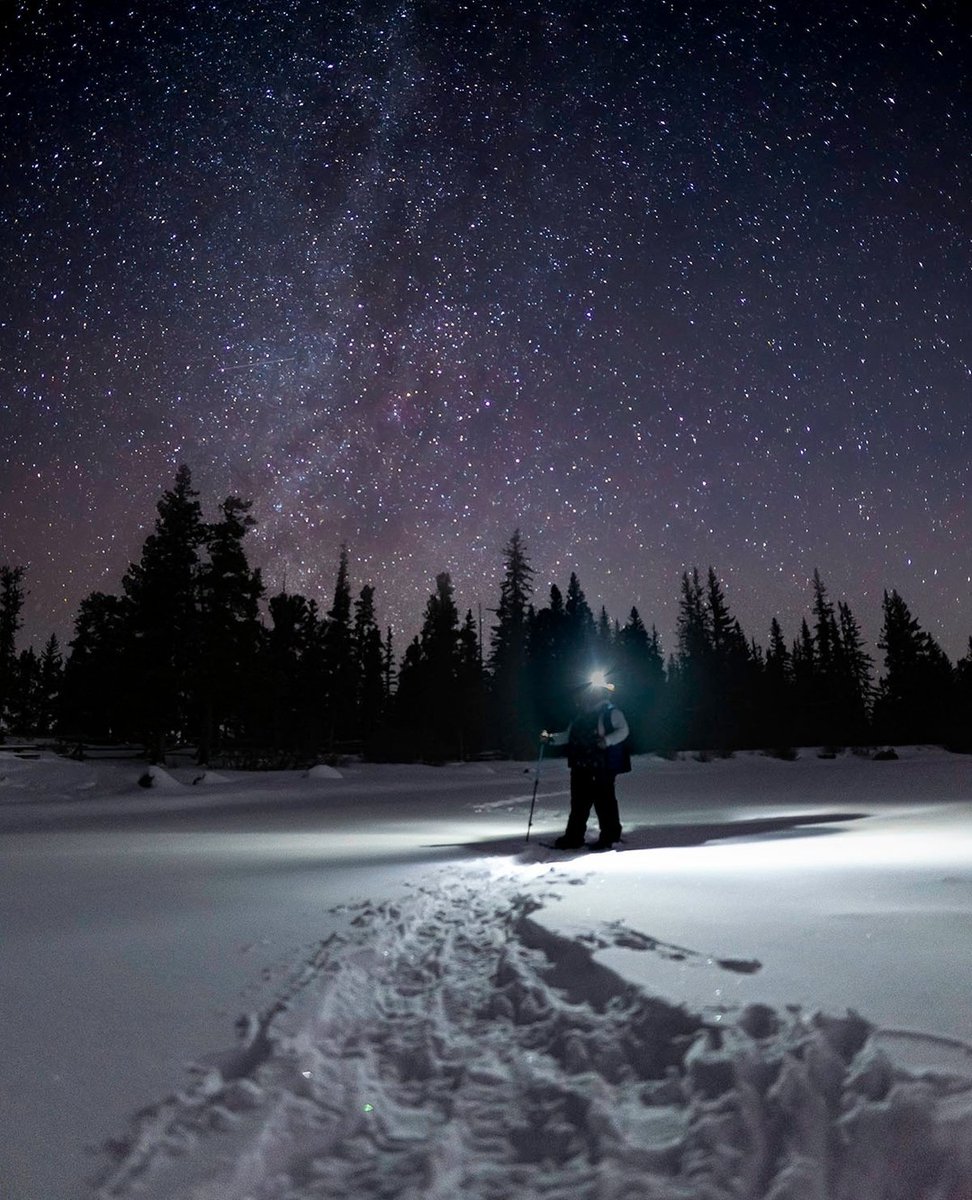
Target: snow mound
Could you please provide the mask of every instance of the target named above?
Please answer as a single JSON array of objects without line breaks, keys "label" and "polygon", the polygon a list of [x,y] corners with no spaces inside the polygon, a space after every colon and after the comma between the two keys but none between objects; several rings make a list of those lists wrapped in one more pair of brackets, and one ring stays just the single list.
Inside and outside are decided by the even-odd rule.
[{"label": "snow mound", "polygon": [[163,768],[156,766],[148,766],[137,779],[139,787],[156,789],[162,791],[179,791],[183,788],[182,784]]},{"label": "snow mound", "polygon": [[509,882],[445,873],[398,902],[348,908],[346,931],[321,945],[269,1012],[245,1021],[241,1045],[197,1073],[188,1089],[138,1116],[128,1136],[108,1147],[110,1160],[94,1193],[101,1200],[139,1196],[145,1200],[275,1200],[445,1197],[697,1200],[886,1200],[901,1196],[947,1198],[972,1194],[972,1087],[968,1079],[916,1078],[895,1067],[873,1040],[871,1026],[857,1015],[804,1017],[753,1004],[733,1020],[703,1018],[647,995],[593,960],[587,947],[544,930],[530,915],[539,905]]},{"label": "snow mound", "polygon": [[311,779],[343,779],[342,773],[335,768],[325,764],[317,764],[306,771],[306,778]]}]

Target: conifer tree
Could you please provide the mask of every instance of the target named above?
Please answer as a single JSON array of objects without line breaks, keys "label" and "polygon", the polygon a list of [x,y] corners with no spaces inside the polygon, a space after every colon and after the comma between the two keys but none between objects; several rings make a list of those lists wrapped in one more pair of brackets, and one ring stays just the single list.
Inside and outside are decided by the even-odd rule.
[{"label": "conifer tree", "polygon": [[839,600],[838,608],[839,642],[838,671],[840,706],[839,714],[845,730],[844,739],[855,745],[861,745],[869,738],[870,712],[873,693],[872,682],[873,659],[864,650],[865,644],[859,625],[848,604]]},{"label": "conifer tree", "polygon": [[684,746],[705,747],[710,743],[713,705],[711,672],[712,662],[712,645],[708,611],[698,569],[694,567],[691,573],[683,572],[677,626],[677,670],[672,674],[673,696],[677,711],[677,740]]},{"label": "conifer tree", "polygon": [[450,573],[444,572],[436,576],[436,589],[428,599],[421,631],[407,649],[402,663],[395,703],[395,714],[398,736],[408,740],[410,756],[440,760],[458,755],[461,751],[462,733],[459,687],[459,631],[458,616]]},{"label": "conifer tree", "polygon": [[972,749],[972,636],[968,641],[966,654],[956,664],[954,674],[955,702],[953,719],[950,724],[949,743],[954,750],[969,753]]},{"label": "conifer tree", "polygon": [[457,654],[457,682],[458,712],[460,719],[460,758],[468,758],[481,750],[483,746],[487,692],[477,625],[471,609],[466,614],[458,635]]},{"label": "conifer tree", "polygon": [[536,720],[527,680],[527,658],[528,616],[533,573],[519,529],[511,537],[504,551],[504,573],[492,636],[490,661],[491,675],[491,697],[498,744],[509,754],[516,755],[532,744],[531,730]]},{"label": "conifer tree", "polygon": [[25,597],[24,580],[26,572],[23,566],[13,567],[4,564],[0,569],[0,738],[9,707],[15,697],[17,659],[16,652],[16,635],[22,624],[21,613]]},{"label": "conifer tree", "polygon": [[565,690],[576,696],[578,688],[584,685],[592,669],[605,666],[597,662],[595,650],[596,630],[593,614],[576,574],[571,572],[564,604],[564,644]]},{"label": "conifer tree", "polygon": [[316,604],[301,595],[282,592],[270,599],[268,604],[271,626],[266,638],[265,656],[269,712],[263,722],[269,726],[272,745],[276,750],[295,749],[308,753],[318,748],[320,725],[317,711],[321,686],[319,625]]},{"label": "conifer tree", "polygon": [[8,708],[8,723],[14,733],[23,736],[37,733],[40,713],[39,694],[40,665],[38,657],[32,646],[28,647],[17,655],[14,666],[12,696]]},{"label": "conifer tree", "polygon": [[391,704],[397,680],[397,671],[394,653],[394,639],[392,627],[387,626],[383,647],[383,682],[385,710],[387,712]]},{"label": "conifer tree", "polygon": [[40,656],[38,684],[38,721],[37,732],[44,735],[50,735],[56,731],[59,722],[64,666],[58,639],[55,634],[51,634]]},{"label": "conifer tree", "polygon": [[533,611],[528,627],[529,693],[534,701],[537,726],[558,729],[564,728],[573,715],[571,700],[572,688],[577,681],[569,681],[570,659],[569,631],[563,595],[554,583],[550,588],[548,605]]},{"label": "conifer tree", "polygon": [[791,660],[793,688],[795,740],[800,745],[812,745],[819,740],[819,724],[816,714],[816,706],[819,687],[817,678],[818,674],[814,639],[807,620],[803,617],[798,638],[793,642]]},{"label": "conifer tree", "polygon": [[647,630],[637,608],[632,606],[627,622],[619,631],[616,639],[619,687],[619,701],[625,712],[631,729],[632,749],[641,752],[666,746],[668,741],[668,730],[663,725],[664,699],[664,666],[657,629]]},{"label": "conifer tree", "polygon": [[204,525],[202,544],[207,555],[198,567],[200,670],[195,684],[199,707],[199,762],[206,763],[223,737],[240,738],[253,721],[253,696],[260,645],[263,631],[259,616],[259,602],[264,591],[260,571],[250,568],[242,540],[256,523],[249,513],[251,502],[230,496],[221,505],[222,521]]},{"label": "conifer tree", "polygon": [[766,744],[770,747],[780,750],[793,746],[796,741],[796,729],[794,723],[794,678],[792,658],[786,644],[779,622],[775,616],[771,621],[769,646],[766,653],[761,696],[761,726]]},{"label": "conifer tree", "polygon": [[349,579],[349,557],[347,545],[341,544],[338,572],[333,599],[323,630],[324,715],[327,744],[332,750],[336,741],[348,738],[353,733],[355,718],[355,685],[353,656],[352,603]]},{"label": "conifer tree", "polygon": [[890,743],[925,742],[947,742],[951,731],[950,720],[954,698],[954,673],[947,657],[935,641],[921,626],[897,591],[884,592],[883,603],[884,622],[878,646],[884,653],[884,670],[879,682],[875,708],[875,726],[881,739]]},{"label": "conifer tree", "polygon": [[64,666],[61,708],[61,718],[64,734],[82,744],[87,741],[116,741],[134,737],[137,731],[131,716],[134,707],[126,690],[127,678],[123,659],[130,647],[127,628],[127,602],[116,596],[95,592],[82,600],[75,621],[74,636],[68,645],[69,653]]},{"label": "conifer tree", "polygon": [[385,707],[385,660],[380,631],[376,621],[374,600],[375,588],[370,585],[364,585],[354,605],[354,618],[352,636],[352,655],[355,709],[355,735],[367,745],[379,726]]},{"label": "conifer tree", "polygon": [[127,659],[128,680],[127,695],[153,762],[162,761],[168,738],[186,739],[192,727],[192,686],[201,647],[197,589],[200,546],[205,536],[200,507],[188,467],[179,467],[173,488],[160,499],[154,532],[146,539],[139,562],[131,564],[122,581],[128,603],[126,612],[129,637]]}]

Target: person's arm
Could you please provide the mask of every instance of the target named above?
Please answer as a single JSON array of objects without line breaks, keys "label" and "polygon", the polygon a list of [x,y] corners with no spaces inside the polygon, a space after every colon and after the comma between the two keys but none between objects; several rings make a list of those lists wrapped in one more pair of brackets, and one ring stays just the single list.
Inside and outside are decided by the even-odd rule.
[{"label": "person's arm", "polygon": [[552,746],[562,746],[567,744],[569,739],[570,726],[567,730],[551,733],[545,730],[542,732],[541,737],[546,744]]},{"label": "person's arm", "polygon": [[[617,706],[610,709],[611,730],[603,735],[604,746],[608,747],[619,744],[629,736],[629,726],[623,713]],[[602,726],[606,723],[602,720]]]}]

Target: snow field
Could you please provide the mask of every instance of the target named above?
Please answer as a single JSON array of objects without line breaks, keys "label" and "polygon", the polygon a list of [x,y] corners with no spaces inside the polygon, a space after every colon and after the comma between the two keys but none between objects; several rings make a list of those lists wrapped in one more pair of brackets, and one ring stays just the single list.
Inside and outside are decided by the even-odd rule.
[{"label": "snow field", "polygon": [[718,1024],[648,994],[593,960],[585,945],[547,930],[533,916],[544,896],[523,894],[521,880],[490,872],[446,869],[393,903],[350,905],[346,930],[320,946],[269,1012],[248,1022],[237,1052],[199,1071],[188,1089],[137,1118],[95,1191],[99,1200],[296,1200],[380,1197],[384,1200],[506,1199],[651,1200],[965,1200],[972,1195],[972,1080],[946,1074],[917,1077],[895,1066],[861,1016],[804,1016],[754,1004]]}]

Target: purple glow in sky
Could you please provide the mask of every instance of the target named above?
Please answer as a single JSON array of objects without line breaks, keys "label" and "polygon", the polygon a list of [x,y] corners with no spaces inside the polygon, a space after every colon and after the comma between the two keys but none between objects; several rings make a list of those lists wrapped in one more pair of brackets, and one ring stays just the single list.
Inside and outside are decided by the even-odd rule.
[{"label": "purple glow in sky", "polygon": [[353,585],[375,582],[380,616],[404,635],[417,623],[437,571],[451,570],[461,608],[496,604],[503,543],[520,526],[536,571],[538,603],[576,569],[590,602],[622,620],[634,603],[670,649],[682,569],[714,565],[745,631],[765,644],[772,616],[794,637],[818,567],[833,598],[847,598],[875,648],[882,590],[895,588],[953,658],[964,653],[972,625],[969,422],[972,403],[970,24],[959,3],[622,3],[236,2],[112,6],[24,1],[2,20],[0,78],[6,143],[0,171],[4,284],[0,294],[0,562],[29,564],[24,637],[69,636],[78,601],[91,590],[117,591],[180,461],[190,465],[208,515],[229,492],[252,498],[259,525],[250,546],[270,585],[329,599],[342,540],[350,544]]}]

